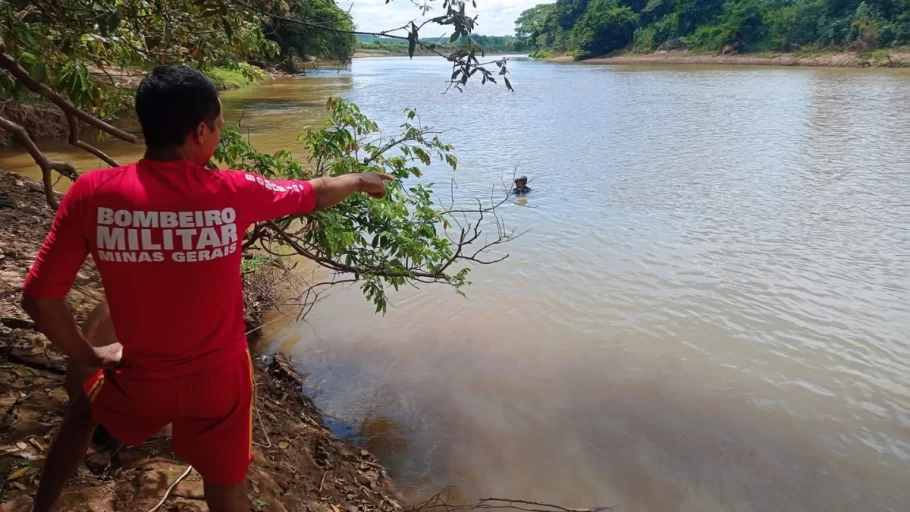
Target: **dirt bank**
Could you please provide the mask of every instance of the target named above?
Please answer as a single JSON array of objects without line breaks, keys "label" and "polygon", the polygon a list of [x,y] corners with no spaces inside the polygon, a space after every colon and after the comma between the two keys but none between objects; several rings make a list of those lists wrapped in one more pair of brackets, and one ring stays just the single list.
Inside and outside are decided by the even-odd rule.
[{"label": "dirt bank", "polygon": [[[46,450],[61,423],[67,402],[63,387],[64,357],[37,331],[18,306],[23,280],[53,219],[53,211],[46,205],[40,183],[0,170],[0,383],[0,500],[7,509],[12,503],[34,494]],[[325,426],[312,400],[302,393],[302,379],[285,357],[257,358],[256,371],[257,413],[254,420],[255,460],[250,470],[250,495],[256,509],[272,511],[344,512],[391,511],[401,508],[386,472],[371,454],[337,439]],[[167,440],[157,438],[139,447],[125,447],[112,440],[92,447],[85,463],[62,497],[60,511],[151,511],[188,467],[170,453]],[[80,323],[103,296],[94,266],[88,261],[80,273],[68,298]],[[200,475],[191,471],[171,492],[162,510],[205,510]]]},{"label": "dirt bank", "polygon": [[[35,94],[26,94],[25,101],[0,100],[0,116],[22,126],[33,140],[41,140],[68,137],[68,129],[66,117],[60,109],[42,97]],[[147,71],[139,69],[125,68],[107,68],[103,69],[88,65],[89,71],[102,82],[113,86],[132,90],[137,88]],[[0,148],[17,146],[19,143],[12,134],[0,129]],[[274,67],[263,69],[268,80],[292,76],[297,73],[288,73]],[[220,90],[225,90],[242,87],[236,84],[215,80],[216,87]],[[312,69],[320,63],[308,63],[300,70]],[[127,114],[132,108],[118,113],[118,117]]]},{"label": "dirt bank", "polygon": [[[593,58],[579,61],[579,63],[595,65],[660,64],[740,65],[791,66],[830,67],[910,67],[910,52],[876,52],[869,54],[862,54],[850,52],[811,54],[770,53],[717,55],[713,54],[699,54],[686,51],[674,51],[643,54],[624,54]],[[554,56],[543,60],[554,62],[573,62],[574,58],[567,56]]]}]

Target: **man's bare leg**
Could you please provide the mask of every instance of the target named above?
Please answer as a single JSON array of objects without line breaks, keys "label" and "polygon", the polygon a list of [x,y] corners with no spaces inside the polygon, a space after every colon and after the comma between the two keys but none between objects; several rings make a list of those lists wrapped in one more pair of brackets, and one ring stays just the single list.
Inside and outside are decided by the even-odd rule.
[{"label": "man's bare leg", "polygon": [[89,400],[83,395],[72,403],[57,436],[51,445],[43,470],[34,505],[34,512],[41,512],[50,511],[62,492],[66,482],[83,461],[96,426],[92,421]]},{"label": "man's bare leg", "polygon": [[246,482],[239,484],[228,486],[221,486],[208,483],[204,481],[204,493],[206,502],[211,512],[249,512],[251,509],[251,503],[249,499],[246,487]]}]

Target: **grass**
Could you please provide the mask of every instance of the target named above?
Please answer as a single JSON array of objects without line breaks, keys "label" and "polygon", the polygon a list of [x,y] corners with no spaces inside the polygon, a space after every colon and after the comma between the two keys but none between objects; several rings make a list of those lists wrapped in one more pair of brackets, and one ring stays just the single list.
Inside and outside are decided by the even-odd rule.
[{"label": "grass", "polygon": [[874,66],[880,66],[885,64],[889,61],[889,57],[892,52],[890,49],[879,49],[877,50],[873,50],[859,55],[860,59]]},{"label": "grass", "polygon": [[218,67],[214,67],[203,70],[203,73],[211,79],[219,89],[231,89],[249,86],[265,80],[267,76],[263,71],[256,67],[245,63],[241,63],[236,68]]},{"label": "grass", "polygon": [[544,59],[549,58],[554,56],[555,52],[552,50],[536,50],[530,54],[530,57],[537,59]]}]

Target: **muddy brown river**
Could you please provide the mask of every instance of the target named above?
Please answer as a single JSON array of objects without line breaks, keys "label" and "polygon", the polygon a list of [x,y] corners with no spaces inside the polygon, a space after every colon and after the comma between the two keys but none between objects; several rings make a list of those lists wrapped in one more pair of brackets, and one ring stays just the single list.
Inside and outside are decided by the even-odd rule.
[{"label": "muddy brown river", "polygon": [[[324,72],[223,94],[229,119],[239,119],[260,149],[301,151],[296,138],[303,127],[321,122],[325,97],[337,94],[357,103],[382,126],[393,131],[404,119],[404,107],[416,107],[424,123],[446,129],[460,159],[456,174],[431,166],[426,178],[444,184],[455,178],[458,199],[484,195],[517,165],[534,190],[522,205],[507,205],[500,213],[508,224],[531,231],[505,248],[512,255],[505,263],[475,268],[466,300],[441,285],[397,292],[386,317],[374,315],[357,288],[340,290],[317,306],[303,324],[275,315],[265,348],[292,352],[334,428],[378,453],[406,494],[422,498],[449,484],[468,499],[491,495],[547,501],[578,507],[621,505],[620,511],[910,511],[910,73],[890,70],[590,66],[519,61],[511,66],[516,93],[477,84],[445,95],[446,62],[426,58],[357,59],[350,72]],[[42,146],[85,170],[99,164],[57,142]],[[0,153],[1,167],[29,174],[34,164],[15,150]],[[124,161],[138,157],[138,148],[111,140],[101,145]]]}]

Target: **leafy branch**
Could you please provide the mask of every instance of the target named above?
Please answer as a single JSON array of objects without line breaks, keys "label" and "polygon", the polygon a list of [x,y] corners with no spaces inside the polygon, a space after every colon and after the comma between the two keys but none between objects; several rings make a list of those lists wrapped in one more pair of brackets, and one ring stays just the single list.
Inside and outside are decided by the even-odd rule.
[{"label": "leafy branch", "polygon": [[376,123],[361,113],[357,106],[332,97],[327,103],[328,118],[321,130],[309,129],[300,136],[310,157],[304,164],[296,162],[286,150],[269,155],[257,152],[236,129],[226,129],[215,157],[224,166],[252,171],[271,179],[293,178],[302,179],[365,172],[381,172],[397,178],[389,184],[387,198],[376,201],[359,193],[331,209],[302,216],[293,216],[258,224],[249,233],[244,246],[278,257],[295,254],[307,258],[330,273],[330,277],[303,290],[297,300],[305,315],[322,293],[318,289],[342,282],[356,282],[378,311],[385,312],[388,305],[387,290],[406,285],[441,283],[452,286],[460,293],[463,286],[470,284],[467,278],[472,264],[491,264],[504,260],[509,254],[490,254],[499,246],[524,234],[507,228],[496,210],[510,200],[506,190],[498,198],[494,187],[488,200],[472,199],[468,205],[455,205],[453,190],[449,206],[434,203],[433,183],[421,183],[423,169],[437,161],[454,170],[458,159],[452,152],[453,148],[439,139],[439,131],[422,125],[414,110],[406,110],[407,121],[401,125],[402,134],[392,137],[382,136]]}]

